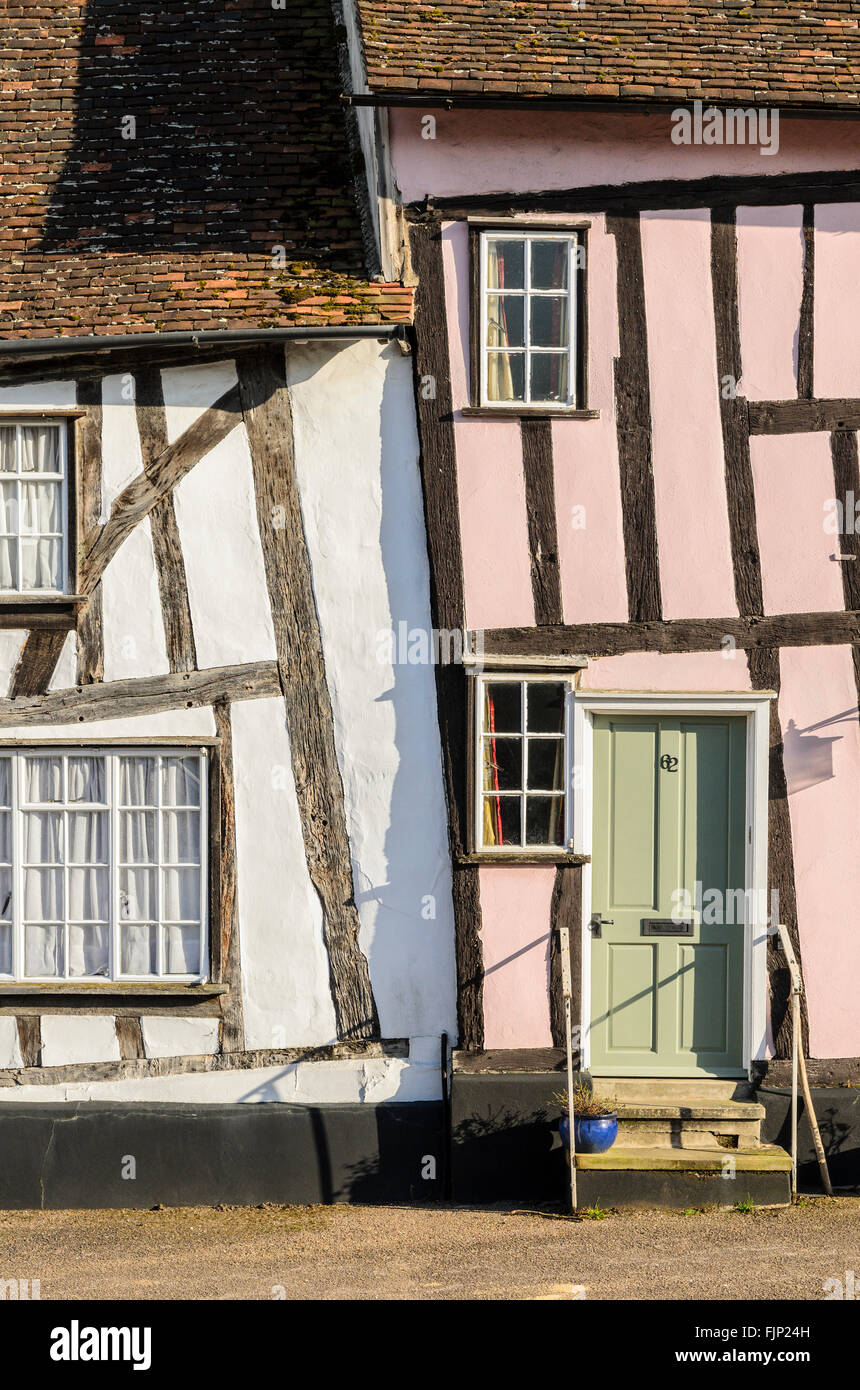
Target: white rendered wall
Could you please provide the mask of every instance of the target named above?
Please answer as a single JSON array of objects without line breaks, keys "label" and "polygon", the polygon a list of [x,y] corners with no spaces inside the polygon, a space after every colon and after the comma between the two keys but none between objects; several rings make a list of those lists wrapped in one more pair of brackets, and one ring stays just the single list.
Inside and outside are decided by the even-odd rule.
[{"label": "white rendered wall", "polygon": [[[441,1097],[440,1066],[412,1056],[405,1058],[377,1058],[306,1062],[260,1068],[188,1073],[157,1077],[94,1082],[74,1082],[0,1087],[0,1101],[55,1103],[69,1101],[151,1101],[193,1104],[271,1103],[275,1102],[302,1105],[437,1100]],[[113,1018],[100,1020],[114,1029]]]},{"label": "white rendered wall", "polygon": [[194,423],[204,412],[237,383],[235,363],[231,360],[218,363],[187,366],[164,369],[161,374],[166,413],[168,439],[172,443]]},{"label": "white rendered wall", "polygon": [[179,1018],[171,1016],[141,1017],[141,1025],[145,1058],[215,1054],[218,1046],[219,1020],[215,1018]]},{"label": "white rendered wall", "polygon": [[395,345],[364,341],[341,348],[307,346],[288,353],[298,476],[343,782],[361,932],[384,1037],[457,1032],[450,867],[433,665],[390,664],[382,636],[403,622],[430,635],[429,578],[410,362]]},{"label": "white rendered wall", "polygon": [[237,871],[243,999],[246,1045],[250,1049],[288,1047],[330,1043],[337,1037],[329,984],[328,960],[323,941],[321,905],[309,878],[295,790],[283,699],[275,698],[234,704],[231,709],[236,803]]},{"label": "white rendered wall", "polygon": [[275,659],[276,651],[257,516],[249,445],[246,431],[241,422],[212,452],[199,462],[174,490],[175,506],[184,559],[198,661],[200,668]]}]

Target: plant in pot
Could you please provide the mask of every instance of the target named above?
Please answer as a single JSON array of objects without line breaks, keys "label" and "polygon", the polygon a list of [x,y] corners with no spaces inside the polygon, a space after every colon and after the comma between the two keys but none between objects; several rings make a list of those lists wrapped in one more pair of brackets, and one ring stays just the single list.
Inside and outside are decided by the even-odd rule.
[{"label": "plant in pot", "polygon": [[[580,1081],[573,1089],[574,1135],[576,1152],[594,1154],[606,1152],[616,1141],[618,1129],[618,1120],[612,1102],[594,1094],[592,1088]],[[559,1132],[565,1148],[570,1149],[570,1118],[568,1112],[568,1096],[566,1092],[558,1092],[553,1098],[563,1111],[559,1124]]]}]

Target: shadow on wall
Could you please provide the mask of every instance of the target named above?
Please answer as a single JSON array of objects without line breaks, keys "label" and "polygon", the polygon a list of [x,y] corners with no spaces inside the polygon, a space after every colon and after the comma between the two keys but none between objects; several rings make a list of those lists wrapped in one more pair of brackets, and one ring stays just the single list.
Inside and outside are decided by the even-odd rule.
[{"label": "shadow on wall", "polygon": [[[88,0],[84,11],[75,94],[74,130],[68,154],[53,188],[40,251],[192,251],[204,249],[257,254],[281,243],[293,257],[309,255],[335,269],[362,273],[362,260],[354,209],[345,120],[340,104],[335,33],[328,0],[286,0],[286,8],[273,8],[271,0],[198,0],[190,7],[186,0]],[[50,111],[38,136],[52,140],[56,113]]]},{"label": "shadow on wall", "polygon": [[[390,703],[394,718],[393,738],[399,758],[390,793],[384,851],[389,881],[368,886],[357,863],[352,864],[358,905],[375,899],[378,905],[368,959],[377,999],[396,1001],[398,1018],[386,1023],[382,1002],[383,1035],[396,1036],[408,1026],[410,1035],[456,1035],[456,999],[451,878],[434,668],[427,663],[411,664],[401,642],[395,641],[394,682],[378,699]],[[429,577],[411,390],[403,378],[411,369],[394,344],[383,351],[386,365],[380,422],[381,456],[381,516],[379,540],[392,632],[426,630],[430,622]],[[376,644],[371,642],[372,660],[376,660]]]},{"label": "shadow on wall", "polygon": [[855,706],[803,729],[798,729],[794,720],[789,720],[784,735],[784,756],[786,777],[789,796],[821,782],[832,779],[835,775],[833,763],[833,745],[841,739],[841,735],[821,737],[816,731],[829,728],[839,723],[856,724],[859,709]]}]

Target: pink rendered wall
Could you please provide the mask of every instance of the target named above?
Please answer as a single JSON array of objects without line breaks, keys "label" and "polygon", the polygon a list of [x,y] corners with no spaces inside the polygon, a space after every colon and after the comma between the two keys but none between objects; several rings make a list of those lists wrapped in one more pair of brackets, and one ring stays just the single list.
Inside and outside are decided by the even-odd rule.
[{"label": "pink rendered wall", "polygon": [[467,627],[474,629],[535,624],[531,584],[520,428],[518,420],[463,420],[458,412],[468,403],[469,279],[468,229],[464,223],[448,224],[443,231],[443,254],[456,457]]},{"label": "pink rendered wall", "polygon": [[485,1047],[489,1049],[543,1047],[552,1047],[549,1013],[549,973],[550,911],[556,871],[554,866],[513,866],[483,867],[479,870],[482,924],[481,933],[484,961],[484,997]]},{"label": "pink rendered wall", "polygon": [[834,497],[834,477],[829,435],[823,432],[811,434],[756,436],[750,440],[765,613],[811,612],[843,609],[844,603],[840,565],[830,557],[840,550],[839,538],[825,531],[825,502]]},{"label": "pink rendered wall", "polygon": [[740,207],[737,214],[738,277],[742,373],[739,393],[751,400],[780,400],[797,396],[797,344],[803,283],[804,247],[802,232],[803,207],[795,205],[768,208]]},{"label": "pink rendered wall", "polygon": [[604,216],[594,215],[588,237],[589,329],[589,406],[601,412],[598,420],[555,420],[552,426],[559,553],[564,618],[566,622],[627,621],[628,611],[614,396],[614,360],[618,353],[615,238],[606,232]]},{"label": "pink rendered wall", "polygon": [[650,377],[653,469],[663,615],[667,619],[700,616],[736,615],[717,377],[710,266],[710,214],[707,210],[643,213],[641,228]]},{"label": "pink rendered wall", "polygon": [[851,649],[846,647],[784,649],[781,654],[781,690],[779,704],[789,796],[800,941],[809,1013],[811,1055],[825,1059],[860,1055],[860,1009],[857,1002],[860,971],[860,733]]},{"label": "pink rendered wall", "polygon": [[686,653],[634,653],[592,660],[581,673],[579,688],[584,691],[735,692],[744,692],[752,689],[745,652],[736,650],[727,642],[724,652]]},{"label": "pink rendered wall", "polygon": [[857,272],[860,261],[860,205],[850,204],[816,205],[815,214],[814,387],[816,396],[848,397],[860,395],[860,277]]},{"label": "pink rendered wall", "polygon": [[570,112],[432,111],[436,122],[436,139],[422,139],[422,119],[429,111],[400,108],[390,112],[391,148],[397,182],[405,203],[431,196],[534,189],[547,190],[662,179],[711,177],[718,174],[765,177],[787,172],[856,168],[860,159],[860,127],[854,119],[826,121],[783,119],[780,124],[780,147],[775,155],[761,155],[756,146],[673,145],[669,113],[645,115]]}]

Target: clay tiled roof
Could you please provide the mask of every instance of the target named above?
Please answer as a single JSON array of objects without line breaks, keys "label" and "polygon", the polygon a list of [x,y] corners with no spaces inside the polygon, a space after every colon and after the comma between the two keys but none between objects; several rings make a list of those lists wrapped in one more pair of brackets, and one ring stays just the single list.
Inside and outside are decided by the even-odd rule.
[{"label": "clay tiled roof", "polygon": [[759,102],[781,106],[855,108],[860,100],[860,0],[628,0],[455,0],[359,0],[369,87],[379,92],[576,98],[585,100]]},{"label": "clay tiled roof", "polygon": [[0,0],[0,338],[365,322],[403,321],[411,315],[410,290],[371,282],[365,265],[339,83],[338,54],[329,0],[287,0],[283,9],[261,0]]}]

